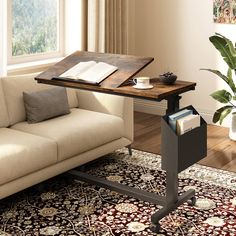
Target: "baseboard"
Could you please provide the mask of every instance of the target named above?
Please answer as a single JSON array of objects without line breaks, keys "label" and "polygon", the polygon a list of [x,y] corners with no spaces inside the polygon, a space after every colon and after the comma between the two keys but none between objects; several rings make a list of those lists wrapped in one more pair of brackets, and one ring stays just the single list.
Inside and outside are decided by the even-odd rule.
[{"label": "baseboard", "polygon": [[212,120],[213,118],[214,112],[208,110],[197,108],[196,109],[198,112],[207,123],[208,124],[213,124]]},{"label": "baseboard", "polygon": [[[157,115],[159,115],[161,116],[165,114],[167,104],[165,101],[163,102],[158,103],[153,101],[148,101],[137,99],[135,99],[134,102],[134,110],[140,112]],[[215,111],[212,111],[195,107],[196,109],[203,118],[208,124],[213,124],[212,120]],[[228,127],[230,126],[230,120],[228,117],[221,126]],[[215,124],[218,125],[220,124]]]}]

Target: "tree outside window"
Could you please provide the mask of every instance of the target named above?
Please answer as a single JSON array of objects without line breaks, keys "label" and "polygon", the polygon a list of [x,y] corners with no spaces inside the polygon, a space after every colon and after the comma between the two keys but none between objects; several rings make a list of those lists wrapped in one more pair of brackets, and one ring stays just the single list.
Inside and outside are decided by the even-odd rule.
[{"label": "tree outside window", "polygon": [[11,0],[11,56],[14,57],[21,56],[34,55],[48,53],[58,52],[60,48],[60,32],[59,34],[60,13],[59,8],[60,0]]}]

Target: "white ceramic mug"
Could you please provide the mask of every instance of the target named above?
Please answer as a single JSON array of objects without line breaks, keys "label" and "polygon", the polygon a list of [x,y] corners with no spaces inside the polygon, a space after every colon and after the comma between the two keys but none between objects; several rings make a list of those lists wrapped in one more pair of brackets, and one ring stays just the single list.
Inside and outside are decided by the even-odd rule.
[{"label": "white ceramic mug", "polygon": [[134,78],[133,80],[137,87],[144,88],[149,87],[150,85],[150,77],[136,77],[138,78]]}]

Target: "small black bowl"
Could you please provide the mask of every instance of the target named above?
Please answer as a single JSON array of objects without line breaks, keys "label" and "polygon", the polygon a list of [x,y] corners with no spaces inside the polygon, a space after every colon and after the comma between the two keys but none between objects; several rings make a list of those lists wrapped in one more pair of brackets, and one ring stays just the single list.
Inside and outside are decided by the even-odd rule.
[{"label": "small black bowl", "polygon": [[164,75],[160,75],[159,77],[160,81],[164,83],[164,84],[168,84],[169,85],[174,84],[177,78],[178,77],[174,74],[166,76]]}]

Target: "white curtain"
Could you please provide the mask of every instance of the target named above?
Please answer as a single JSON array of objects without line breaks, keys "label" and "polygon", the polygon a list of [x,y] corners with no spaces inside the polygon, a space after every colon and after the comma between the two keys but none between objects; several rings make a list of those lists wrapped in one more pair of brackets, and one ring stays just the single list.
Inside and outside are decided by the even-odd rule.
[{"label": "white curtain", "polygon": [[88,0],[88,4],[87,7],[88,11],[87,20],[87,51],[105,52],[105,0]]},{"label": "white curtain", "polygon": [[106,7],[105,22],[105,51],[108,52],[114,53],[125,54],[127,53],[127,34],[128,14],[127,16],[128,10],[128,0],[106,0],[106,4],[105,9]]},{"label": "white curtain", "polygon": [[88,20],[83,22],[88,25],[84,30],[84,50],[99,52],[104,52],[126,54],[127,52],[127,28],[128,20],[127,12],[128,0],[84,0],[84,9],[88,8],[86,12],[88,13],[83,16]]},{"label": "white curtain", "polygon": [[1,0],[0,3],[0,56],[1,54],[0,63],[0,76],[5,76],[7,73],[7,23],[6,25],[7,17],[7,1],[5,0]]}]

